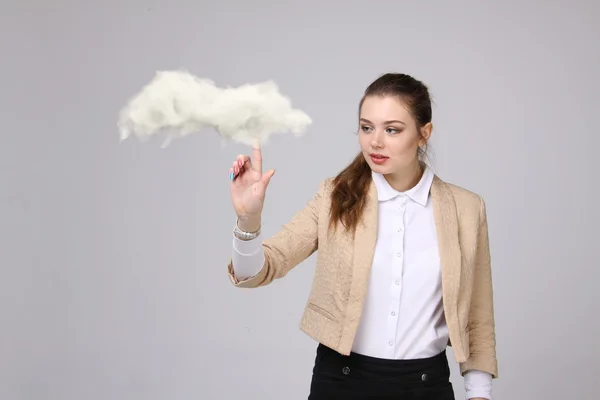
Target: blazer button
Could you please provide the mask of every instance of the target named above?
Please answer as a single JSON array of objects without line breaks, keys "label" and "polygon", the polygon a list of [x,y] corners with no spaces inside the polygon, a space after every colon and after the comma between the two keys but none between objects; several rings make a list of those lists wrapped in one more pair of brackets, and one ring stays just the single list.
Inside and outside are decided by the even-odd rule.
[{"label": "blazer button", "polygon": [[426,374],[422,374],[422,378],[421,376],[422,381],[427,381],[428,379],[428,375]]},{"label": "blazer button", "polygon": [[350,373],[350,368],[346,366],[342,368],[342,373],[345,375],[349,375]]}]

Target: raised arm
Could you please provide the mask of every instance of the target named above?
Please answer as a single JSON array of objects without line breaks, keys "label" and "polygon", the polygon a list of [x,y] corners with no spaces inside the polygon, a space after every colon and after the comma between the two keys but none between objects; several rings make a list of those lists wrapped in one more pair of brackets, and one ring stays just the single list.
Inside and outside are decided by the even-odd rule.
[{"label": "raised arm", "polygon": [[231,192],[232,200],[238,219],[237,225],[240,231],[255,235],[245,235],[249,238],[233,237],[233,253],[228,265],[228,273],[233,285],[246,288],[263,286],[286,275],[289,271],[316,251],[318,246],[318,220],[324,188],[324,182],[310,201],[299,211],[273,236],[264,240],[260,234],[261,218],[266,188],[273,173],[262,174],[262,156],[259,145],[253,149],[253,160],[243,155],[238,156],[231,170],[232,175]]}]

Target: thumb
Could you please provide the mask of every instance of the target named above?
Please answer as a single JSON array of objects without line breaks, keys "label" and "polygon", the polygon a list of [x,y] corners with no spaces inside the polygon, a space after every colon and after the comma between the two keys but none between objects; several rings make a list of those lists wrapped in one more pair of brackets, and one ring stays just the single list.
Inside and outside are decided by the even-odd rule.
[{"label": "thumb", "polygon": [[275,172],[275,170],[273,169],[268,171],[261,177],[261,179],[262,183],[266,186],[265,187],[268,185],[271,179]]}]

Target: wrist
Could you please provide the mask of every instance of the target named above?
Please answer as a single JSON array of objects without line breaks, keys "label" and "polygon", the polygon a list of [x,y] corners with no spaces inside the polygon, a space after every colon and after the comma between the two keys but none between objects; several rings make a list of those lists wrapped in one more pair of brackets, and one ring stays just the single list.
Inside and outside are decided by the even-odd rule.
[{"label": "wrist", "polygon": [[258,216],[238,216],[237,225],[240,230],[251,233],[256,232],[260,229],[261,225],[261,219],[260,215]]}]

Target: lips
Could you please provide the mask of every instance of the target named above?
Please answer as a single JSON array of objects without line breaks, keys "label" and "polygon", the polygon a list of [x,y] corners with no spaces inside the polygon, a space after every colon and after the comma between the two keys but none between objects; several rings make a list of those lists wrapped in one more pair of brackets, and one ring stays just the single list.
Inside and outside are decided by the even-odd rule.
[{"label": "lips", "polygon": [[379,164],[384,164],[388,159],[389,157],[381,155],[382,154],[370,154],[371,161],[376,164],[381,165]]},{"label": "lips", "polygon": [[377,159],[381,159],[381,160],[389,158],[386,156],[384,156],[380,154],[370,154],[371,157]]}]

